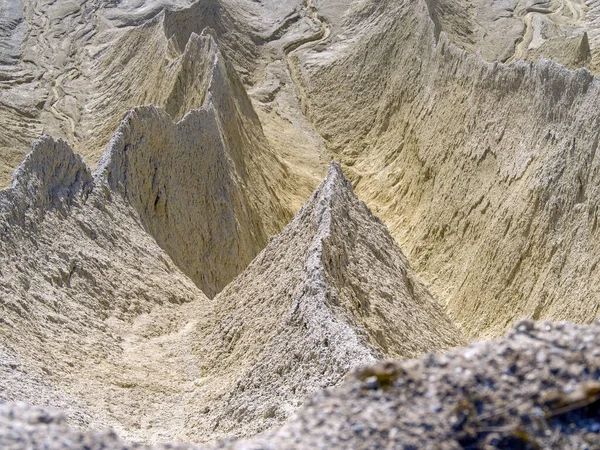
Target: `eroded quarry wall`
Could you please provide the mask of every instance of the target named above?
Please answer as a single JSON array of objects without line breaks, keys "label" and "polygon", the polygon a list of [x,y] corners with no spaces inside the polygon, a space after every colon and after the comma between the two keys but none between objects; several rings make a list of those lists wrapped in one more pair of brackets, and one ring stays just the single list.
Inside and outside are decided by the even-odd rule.
[{"label": "eroded quarry wall", "polygon": [[[22,401],[62,409],[69,425],[84,429],[111,427],[124,439],[152,444],[169,441],[210,443],[217,439],[248,437],[287,424],[248,443],[224,440],[220,447],[353,446],[360,447],[383,442],[443,442],[448,448],[475,443],[508,447],[522,441],[568,445],[594,444],[598,397],[598,327],[521,321],[505,339],[435,356],[469,340],[500,336],[520,318],[591,323],[599,316],[598,219],[600,83],[596,77],[600,2],[573,0],[410,0],[352,1],[146,0],[138,2],[0,1],[0,184],[9,185],[0,195],[0,402]],[[105,438],[71,431],[61,415],[10,404],[0,408],[0,438],[10,434],[17,448],[27,430],[101,442]],[[521,406],[508,411],[496,392],[511,396]],[[420,358],[411,362],[374,364],[379,359]],[[348,374],[363,364],[337,391],[319,390],[339,385]],[[531,429],[532,413],[544,423]]]},{"label": "eroded quarry wall", "polygon": [[10,182],[11,172],[28,151],[32,141],[44,133],[67,139],[91,167],[95,167],[109,140],[126,112],[133,107],[149,104],[163,107],[178,121],[188,110],[202,106],[205,92],[204,60],[210,57],[210,50],[198,48],[198,41],[188,39],[194,34],[200,35],[207,27],[218,36],[228,58],[241,70],[249,70],[256,62],[256,49],[251,36],[239,18],[248,14],[248,5],[238,4],[232,14],[230,5],[221,5],[220,1],[208,2],[146,0],[141,2],[67,1],[56,2],[47,0],[15,1],[2,2],[2,36],[6,36],[0,45],[0,98],[2,127],[0,131],[0,144],[3,156],[0,168],[0,185],[7,186]]},{"label": "eroded quarry wall", "polygon": [[[551,61],[509,64],[489,63],[454,46],[443,33],[436,41],[434,24],[425,18],[428,10],[423,2],[379,3],[376,13],[367,7],[347,19],[346,27],[359,33],[350,43],[331,41],[325,62],[318,62],[318,53],[305,55],[305,75],[309,81],[312,118],[334,152],[349,167],[358,192],[382,216],[416,267],[469,336],[498,335],[519,316],[558,320],[591,321],[598,315],[597,270],[597,196],[598,92],[598,81],[586,70],[570,71]],[[357,29],[364,19],[370,24]]]}]

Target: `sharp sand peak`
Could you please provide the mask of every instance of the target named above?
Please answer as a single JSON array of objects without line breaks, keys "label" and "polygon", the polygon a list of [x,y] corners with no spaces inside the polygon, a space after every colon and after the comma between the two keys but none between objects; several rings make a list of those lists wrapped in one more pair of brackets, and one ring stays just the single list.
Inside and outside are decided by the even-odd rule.
[{"label": "sharp sand peak", "polygon": [[[202,360],[199,396],[211,397],[210,410],[191,418],[186,440],[198,442],[219,437],[252,435],[281,423],[293,416],[305,397],[318,389],[338,384],[351,369],[387,357],[409,357],[450,348],[464,342],[459,332],[414,274],[403,255],[385,228],[355,195],[339,164],[332,163],[324,180],[293,219],[240,274],[215,297],[210,311],[197,319],[191,340],[194,353]],[[353,275],[359,271],[364,275],[360,279]]]}]

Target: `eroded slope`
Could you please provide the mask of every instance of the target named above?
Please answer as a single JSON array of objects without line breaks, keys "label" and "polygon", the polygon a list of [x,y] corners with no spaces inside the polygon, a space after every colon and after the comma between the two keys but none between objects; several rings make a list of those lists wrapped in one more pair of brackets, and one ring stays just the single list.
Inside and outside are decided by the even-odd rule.
[{"label": "eroded slope", "polygon": [[[14,189],[3,192],[2,279],[3,343],[4,399],[26,399],[64,407],[73,423],[96,426],[113,425],[123,437],[153,442],[168,439],[203,441],[232,434],[249,435],[285,421],[315,388],[336,384],[351,367],[383,357],[410,357],[460,343],[458,332],[417,278],[385,229],[354,196],[336,166],[295,220],[237,279],[211,302],[197,288],[213,296],[235,277],[281,228],[323,166],[325,146],[348,167],[358,192],[380,213],[419,271],[469,337],[499,335],[519,316],[589,322],[598,316],[597,217],[598,81],[587,70],[570,71],[554,62],[493,64],[484,60],[551,55],[571,68],[587,64],[594,54],[594,35],[577,35],[592,16],[579,16],[581,2],[497,2],[513,15],[499,22],[489,55],[477,56],[489,20],[474,3],[445,1],[354,1],[348,5],[324,0],[312,2],[200,2],[167,7],[158,1],[124,13],[120,7],[92,16],[85,3],[49,3],[43,25],[22,39],[27,11],[9,10],[3,26],[12,37],[3,47],[4,150],[20,155],[19,146],[46,127],[70,138],[89,157],[95,157],[125,110],[138,103],[156,103],[128,112],[94,176],[63,142],[44,138],[17,173]],[[90,61],[65,40],[64,48],[52,47],[64,33],[59,22],[68,18],[91,26],[76,29],[94,56]],[[40,67],[28,76],[17,55],[25,47]],[[306,425],[296,422],[280,433],[302,440]],[[315,439],[332,443],[340,437],[327,428]],[[74,58],[95,75],[81,76]],[[365,388],[380,388],[372,372]],[[249,99],[236,71],[251,88]],[[574,23],[563,20],[570,4]],[[47,41],[40,29],[58,33]],[[230,62],[217,49],[215,36]]]},{"label": "eroded slope", "polygon": [[290,174],[287,167],[275,154],[264,136],[259,120],[234,69],[225,62],[212,37],[206,33],[200,36],[191,34],[187,47],[196,47],[205,60],[194,60],[194,65],[204,63],[205,90],[201,108],[189,112],[176,124],[165,111],[152,106],[138,108],[127,115],[109,145],[98,169],[106,183],[123,194],[138,212],[146,229],[182,270],[211,298],[242,270],[267,243],[268,237],[279,231],[293,214],[286,201],[294,197],[291,186],[297,178]]},{"label": "eroded slope", "polygon": [[493,64],[457,48],[441,34],[438,42],[424,2],[386,2],[359,8],[345,20],[346,33],[333,36],[327,47],[304,53],[303,65],[310,96],[310,113],[329,146],[352,170],[350,174],[358,192],[385,221],[413,264],[469,336],[497,336],[520,316],[588,322],[598,316],[597,269],[597,194],[598,82],[587,70],[569,71],[554,62]]},{"label": "eroded slope", "polygon": [[536,61],[541,57],[551,59],[573,69],[586,67],[595,72],[598,68],[597,63],[599,51],[597,37],[600,30],[598,26],[598,2],[579,0],[426,0],[435,27],[436,35],[445,32],[453,43],[473,53],[478,53],[487,61],[509,62],[518,59]]},{"label": "eroded slope", "polygon": [[202,106],[206,78],[202,62],[208,55],[188,39],[194,34],[200,35],[207,26],[216,34],[227,56],[241,71],[251,70],[256,61],[256,47],[252,40],[251,32],[240,18],[248,14],[243,1],[233,7],[216,0],[209,3],[184,0],[126,2],[29,0],[15,1],[3,0],[0,4],[2,15],[0,31],[5,38],[0,50],[0,119],[4,125],[0,131],[0,147],[1,161],[0,186],[10,183],[10,174],[28,150],[32,141],[44,133],[66,138],[93,168],[124,114],[133,107],[151,103],[164,108],[178,121],[188,110]]},{"label": "eroded slope", "polygon": [[[245,158],[233,144],[236,109],[219,95],[218,85],[212,85],[206,106],[190,113],[176,125],[165,112],[149,106],[131,112],[120,127],[94,176],[65,141],[45,137],[38,141],[15,174],[12,188],[0,192],[2,227],[0,274],[2,278],[2,360],[2,400],[22,400],[61,407],[73,423],[83,427],[113,427],[125,438],[152,442],[168,439],[186,439],[190,433],[190,412],[206,407],[194,392],[201,374],[203,355],[194,354],[193,326],[210,308],[210,302],[158,244],[177,257],[192,255],[198,282],[214,290],[214,279],[222,283],[243,268],[243,258],[250,260],[266,237],[262,213],[275,220],[277,216],[265,201],[259,206],[255,196],[257,187],[250,182],[254,157],[260,161],[259,153]],[[222,123],[217,107],[228,117]],[[170,224],[169,217],[180,219]]]}]

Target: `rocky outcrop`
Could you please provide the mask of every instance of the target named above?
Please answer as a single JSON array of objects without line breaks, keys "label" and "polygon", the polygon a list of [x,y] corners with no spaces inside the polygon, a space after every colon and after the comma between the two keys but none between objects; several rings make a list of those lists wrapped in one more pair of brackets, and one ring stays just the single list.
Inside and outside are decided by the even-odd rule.
[{"label": "rocky outcrop", "polygon": [[194,338],[196,353],[204,356],[202,389],[212,400],[201,403],[211,406],[192,423],[192,441],[204,441],[207,428],[222,434],[251,435],[280,423],[290,417],[306,396],[318,388],[337,384],[351,368],[386,357],[409,357],[449,348],[462,342],[460,334],[412,272],[404,256],[384,227],[354,195],[350,184],[337,164],[332,164],[327,177],[284,231],[271,240],[269,244],[245,270],[214,299],[214,309],[199,324]]},{"label": "rocky outcrop", "polygon": [[362,449],[375,447],[460,449],[465,448],[543,448],[548,446],[562,448],[594,448],[599,446],[597,409],[600,386],[597,379],[599,358],[597,346],[600,341],[600,325],[580,327],[568,324],[544,323],[534,327],[533,322],[523,321],[505,337],[496,341],[479,343],[441,355],[432,355],[411,361],[381,363],[355,371],[342,386],[334,390],[322,391],[307,404],[294,420],[281,428],[249,441],[222,445],[218,448],[251,448],[272,449],[313,448],[317,447]]}]

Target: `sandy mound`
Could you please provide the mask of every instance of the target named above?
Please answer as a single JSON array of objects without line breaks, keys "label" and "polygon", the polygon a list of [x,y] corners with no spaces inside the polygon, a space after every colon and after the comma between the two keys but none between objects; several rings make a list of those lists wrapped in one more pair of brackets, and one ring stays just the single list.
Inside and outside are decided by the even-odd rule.
[{"label": "sandy mound", "polygon": [[195,353],[206,358],[201,369],[207,379],[201,381],[210,400],[199,402],[208,405],[206,413],[197,417],[198,423],[191,425],[196,441],[205,439],[204,427],[225,434],[250,435],[279,423],[290,417],[306,396],[319,388],[336,384],[351,368],[386,357],[410,357],[459,345],[462,341],[459,333],[432,297],[416,278],[402,253],[385,228],[353,194],[351,186],[337,165],[333,163],[325,180],[283,232],[274,238],[245,271],[214,299],[214,309],[199,323],[194,340]]},{"label": "sandy mound", "polygon": [[45,137],[35,143],[31,152],[16,172],[12,188],[0,192],[1,241],[0,275],[2,319],[0,323],[2,356],[1,398],[5,400],[18,399],[61,406],[74,424],[104,426],[106,412],[102,404],[86,403],[98,385],[112,385],[110,378],[102,380],[94,370],[102,361],[112,359],[123,352],[123,339],[135,318],[161,306],[166,307],[196,300],[207,303],[207,299],[143,229],[135,210],[117,193],[98,181],[64,141]]}]

